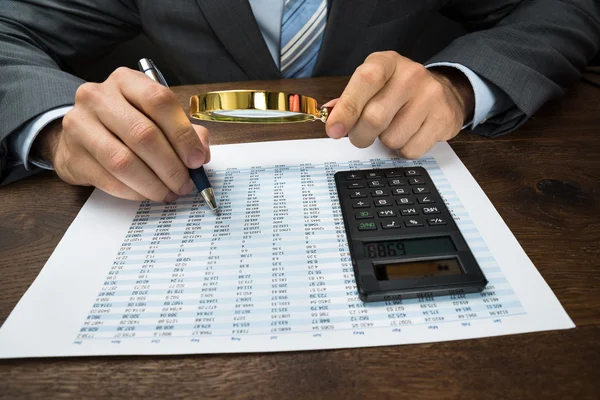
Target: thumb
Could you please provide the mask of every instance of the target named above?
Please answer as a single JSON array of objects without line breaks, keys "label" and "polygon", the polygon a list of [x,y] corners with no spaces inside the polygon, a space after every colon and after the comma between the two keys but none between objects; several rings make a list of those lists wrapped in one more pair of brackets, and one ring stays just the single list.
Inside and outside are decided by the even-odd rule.
[{"label": "thumb", "polygon": [[210,147],[210,133],[204,126],[193,124],[192,125],[202,144],[204,148],[206,156],[205,164],[209,162],[210,162],[211,158]]},{"label": "thumb", "polygon": [[[333,138],[334,139],[339,139],[345,136],[344,134],[339,132],[334,128],[332,128],[332,124],[327,121],[326,124],[326,131],[329,137]],[[329,112],[330,113],[331,113],[331,109],[333,109],[335,105],[339,102],[340,98],[336,98],[329,101],[322,105],[322,107],[327,107]]]},{"label": "thumb", "polygon": [[339,100],[339,98],[335,98],[322,105],[322,107],[334,107],[335,105]]}]

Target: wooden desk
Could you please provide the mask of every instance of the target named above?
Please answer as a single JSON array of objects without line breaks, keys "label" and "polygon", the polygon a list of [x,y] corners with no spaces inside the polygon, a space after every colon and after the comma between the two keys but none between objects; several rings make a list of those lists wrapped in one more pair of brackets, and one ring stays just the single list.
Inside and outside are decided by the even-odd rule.
[{"label": "wooden desk", "polygon": [[[11,360],[0,362],[0,397],[80,398],[85,397],[114,398],[236,397],[243,398],[362,398],[438,397],[491,398],[566,398],[597,397],[600,392],[600,124],[600,90],[581,83],[561,102],[547,105],[536,117],[516,133],[491,140],[465,133],[452,140],[452,146],[484,190],[576,324],[577,329],[440,343],[359,349],[265,354],[169,356]],[[68,186],[48,172],[0,189],[0,323],[4,320],[33,281],[92,190],[88,188]],[[322,123],[312,123],[284,127],[255,127],[211,124],[214,144],[255,141],[325,137]],[[338,96],[347,80],[342,78],[294,81],[224,84],[175,88],[185,109],[189,95],[201,90],[221,88],[262,88],[290,90],[301,88],[303,93],[317,98],[320,103]]]}]

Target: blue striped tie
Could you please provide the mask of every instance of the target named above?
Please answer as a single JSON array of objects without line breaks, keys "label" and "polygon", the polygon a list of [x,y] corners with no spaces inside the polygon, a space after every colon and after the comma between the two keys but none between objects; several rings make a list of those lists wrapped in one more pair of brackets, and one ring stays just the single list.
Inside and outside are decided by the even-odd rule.
[{"label": "blue striped tie", "polygon": [[282,17],[281,36],[281,52],[280,67],[283,77],[291,78],[310,77],[313,70],[321,44],[327,19],[327,0],[286,0]]}]

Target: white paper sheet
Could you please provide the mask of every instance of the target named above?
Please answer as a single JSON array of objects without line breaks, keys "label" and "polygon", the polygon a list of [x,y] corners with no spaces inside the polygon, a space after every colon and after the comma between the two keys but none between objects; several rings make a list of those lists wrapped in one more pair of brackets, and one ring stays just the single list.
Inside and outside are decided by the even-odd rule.
[{"label": "white paper sheet", "polygon": [[[172,205],[137,203],[117,199],[95,190],[38,276],[0,330],[0,358],[93,355],[167,354],[281,351],[391,345],[462,339],[574,327],[573,323],[472,176],[446,143],[439,143],[419,161],[401,160],[378,142],[367,149],[355,149],[347,140],[309,140],[213,146],[211,163],[206,167],[221,207],[219,216],[207,209],[197,194],[182,198]],[[335,191],[331,177],[338,170],[420,165],[428,170],[490,283],[483,293],[366,304],[358,299]]]}]

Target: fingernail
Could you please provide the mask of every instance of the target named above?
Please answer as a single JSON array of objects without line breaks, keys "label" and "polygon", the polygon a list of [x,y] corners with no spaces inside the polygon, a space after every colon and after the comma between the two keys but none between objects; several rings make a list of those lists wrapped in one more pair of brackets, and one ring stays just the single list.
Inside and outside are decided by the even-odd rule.
[{"label": "fingernail", "polygon": [[331,100],[322,105],[322,107],[330,107],[336,100],[337,99],[332,99],[334,100]]},{"label": "fingernail", "polygon": [[192,192],[194,188],[194,184],[192,180],[190,179],[180,188],[179,193],[182,195],[186,195]]},{"label": "fingernail", "polygon": [[173,193],[174,192],[169,192],[169,193],[165,198],[165,203],[171,203],[177,200],[178,197],[177,194]]},{"label": "fingernail", "polygon": [[344,126],[340,123],[336,123],[330,128],[328,134],[329,132],[330,137],[335,138],[341,138],[345,136],[346,132]]},{"label": "fingernail", "polygon": [[193,149],[189,152],[187,161],[189,167],[194,169],[197,168],[201,167],[204,163],[205,159],[205,154],[202,148],[196,148],[194,149]]}]

